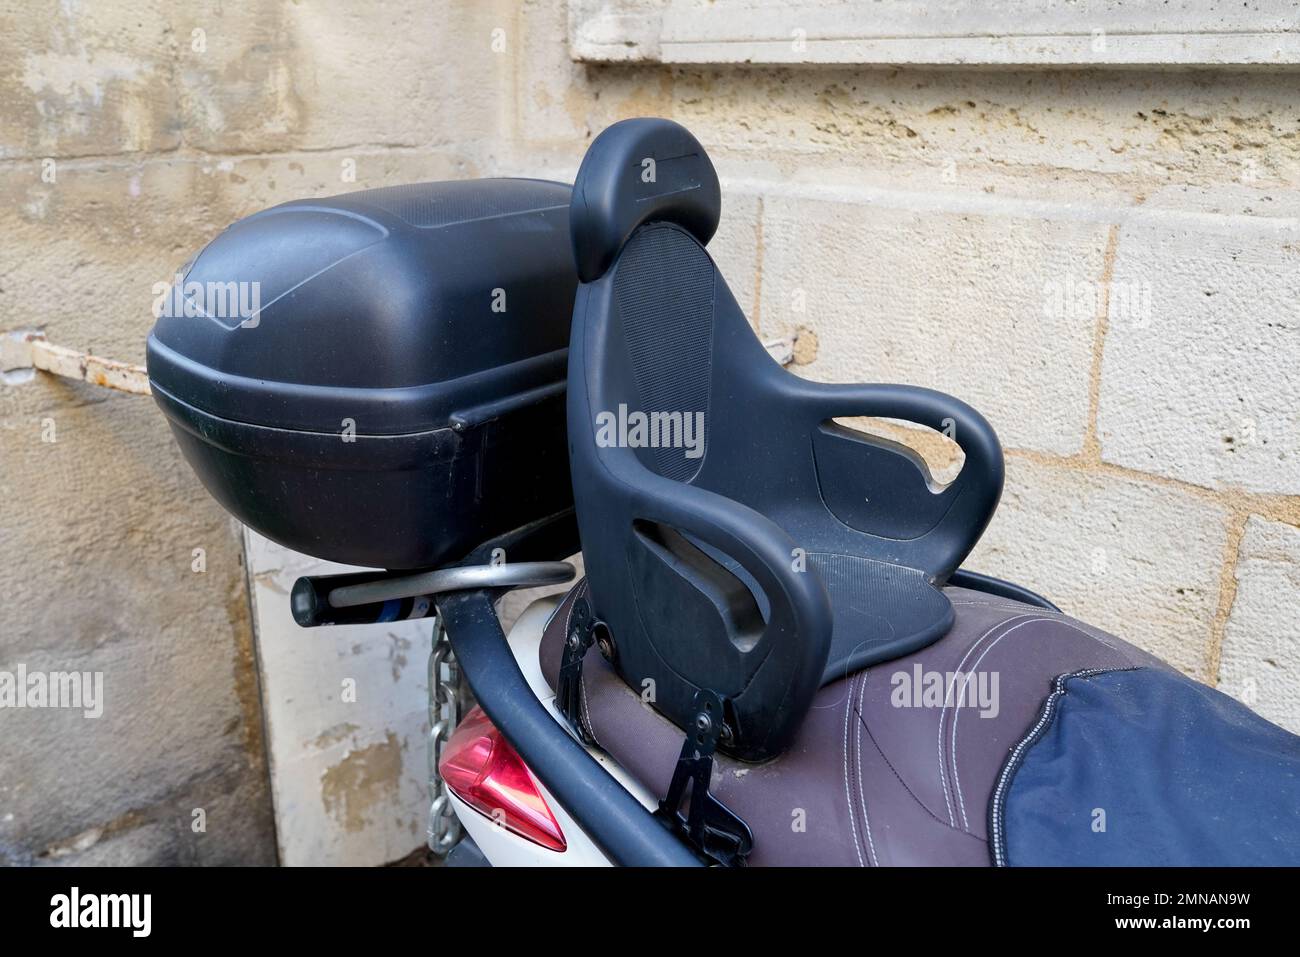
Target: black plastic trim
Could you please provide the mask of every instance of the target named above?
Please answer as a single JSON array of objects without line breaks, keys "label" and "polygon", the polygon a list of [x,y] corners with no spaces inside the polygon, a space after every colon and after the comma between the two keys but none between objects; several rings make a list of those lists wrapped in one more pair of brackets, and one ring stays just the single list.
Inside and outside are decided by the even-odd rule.
[{"label": "black plastic trim", "polygon": [[454,652],[478,702],[550,792],[612,861],[625,866],[686,866],[700,863],[692,852],[676,838],[555,721],[530,688],[510,650],[495,610],[492,592],[481,590],[440,595],[436,600]]},{"label": "black plastic trim", "polygon": [[946,585],[965,588],[1043,608],[1058,613],[1062,613],[1060,608],[1044,597],[1029,589],[1002,579],[965,569],[958,569],[949,578]]}]

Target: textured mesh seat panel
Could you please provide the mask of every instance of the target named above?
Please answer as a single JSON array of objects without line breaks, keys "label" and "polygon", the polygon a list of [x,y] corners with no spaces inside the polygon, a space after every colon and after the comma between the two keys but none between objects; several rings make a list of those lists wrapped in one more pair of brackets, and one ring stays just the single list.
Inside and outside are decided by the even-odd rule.
[{"label": "textured mesh seat panel", "polygon": [[[641,228],[623,250],[616,278],[616,295],[637,391],[635,408],[648,414],[658,412],[681,416],[682,423],[698,421],[699,413],[703,415],[705,449],[707,444],[714,305],[715,267],[706,252],[687,234],[672,226],[654,225]],[[689,482],[698,472],[704,457],[688,458],[683,447],[662,447],[638,449],[644,464],[666,478]]]},{"label": "textured mesh seat panel", "polygon": [[[823,684],[838,680],[882,656],[882,651],[908,635],[900,635],[890,613],[902,608],[909,612],[908,620],[918,632],[936,637],[948,631],[953,617],[952,607],[939,591],[925,586],[924,571],[856,555],[822,552],[807,553],[808,566],[823,582],[831,599],[834,616],[834,629],[828,659],[823,675]],[[770,618],[770,603],[758,583],[736,560],[696,537],[687,535],[689,541],[743,583],[752,594],[765,622]]]},{"label": "textured mesh seat panel", "polygon": [[831,599],[835,621],[831,647],[823,679],[824,683],[836,680],[881,657],[880,650],[905,637],[896,631],[900,609],[911,629],[932,639],[946,633],[953,620],[953,608],[938,590],[925,586],[926,578],[924,571],[856,555],[809,552],[808,564],[821,578]]}]

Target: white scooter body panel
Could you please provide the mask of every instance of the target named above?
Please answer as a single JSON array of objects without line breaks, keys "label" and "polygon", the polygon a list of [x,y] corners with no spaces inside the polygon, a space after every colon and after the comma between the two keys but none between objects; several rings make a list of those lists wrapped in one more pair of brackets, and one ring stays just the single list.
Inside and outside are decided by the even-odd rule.
[{"label": "white scooter body panel", "polygon": [[[453,794],[450,801],[466,832],[493,866],[566,866],[571,867],[612,866],[608,859],[554,797],[538,781],[538,787],[568,843],[564,852],[547,849],[512,832],[463,802]],[[520,616],[508,635],[509,646],[530,688],[562,727],[569,728],[555,705],[555,695],[546,680],[540,665],[539,652],[542,635],[563,596],[543,597],[530,604]],[[605,754],[590,747],[587,752],[650,811],[657,808],[658,801]]]}]

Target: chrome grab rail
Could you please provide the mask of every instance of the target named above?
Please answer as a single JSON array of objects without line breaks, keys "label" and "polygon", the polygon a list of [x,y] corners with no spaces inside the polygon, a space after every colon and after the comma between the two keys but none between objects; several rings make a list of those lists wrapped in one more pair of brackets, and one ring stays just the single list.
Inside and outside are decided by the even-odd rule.
[{"label": "chrome grab rail", "polygon": [[574,566],[566,562],[551,561],[490,564],[448,568],[402,576],[379,578],[373,581],[338,587],[329,592],[328,601],[333,608],[345,608],[399,599],[432,595],[471,589],[531,587],[562,584],[571,581],[577,572]]}]

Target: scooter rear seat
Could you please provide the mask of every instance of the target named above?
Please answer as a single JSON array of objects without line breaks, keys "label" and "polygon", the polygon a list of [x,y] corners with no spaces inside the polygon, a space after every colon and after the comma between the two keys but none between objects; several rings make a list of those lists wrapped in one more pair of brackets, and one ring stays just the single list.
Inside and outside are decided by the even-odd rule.
[{"label": "scooter rear seat", "polygon": [[[1010,750],[1032,726],[1056,676],[1083,670],[1169,667],[1123,641],[1065,615],[967,589],[947,588],[945,594],[955,610],[955,624],[943,638],[912,654],[862,670],[820,688],[790,747],[777,758],[755,765],[717,754],[710,791],[748,824],[755,838],[750,865],[990,865],[988,810],[995,781]],[[592,646],[583,661],[580,717],[597,744],[655,795],[665,794],[681,750],[682,731],[643,702]],[[546,627],[540,649],[541,667],[553,689],[574,602],[589,588],[584,580],[569,593]]]}]

